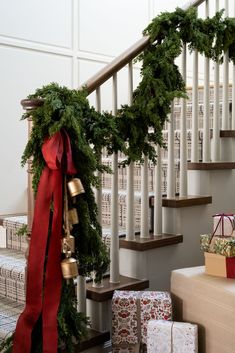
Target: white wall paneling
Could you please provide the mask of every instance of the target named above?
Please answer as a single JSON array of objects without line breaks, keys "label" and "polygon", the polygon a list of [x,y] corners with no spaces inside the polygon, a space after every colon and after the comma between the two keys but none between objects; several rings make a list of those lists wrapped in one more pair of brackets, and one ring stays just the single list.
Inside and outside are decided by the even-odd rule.
[{"label": "white wall paneling", "polygon": [[64,85],[70,86],[71,82],[71,59],[67,57],[53,55],[11,47],[0,46],[0,55],[1,59],[0,72],[1,81],[0,82],[0,94],[1,100],[0,113],[0,139],[1,143],[0,154],[1,165],[0,184],[0,214],[5,213],[26,211],[26,190],[27,184],[26,171],[20,167],[20,162],[21,156],[27,141],[27,123],[20,120],[22,113],[22,108],[20,104],[20,100],[26,97],[37,88],[52,81],[56,81]]},{"label": "white wall paneling", "polygon": [[72,42],[71,40],[72,36],[71,16],[72,10],[71,4],[72,0],[24,0],[18,1],[16,0],[0,1],[0,34],[10,38],[24,39],[24,40],[67,48],[71,48]]},{"label": "white wall paneling", "polygon": [[[53,81],[66,86],[76,88],[110,61],[142,36],[142,31],[153,16],[155,9],[155,0],[149,0],[145,2],[141,0],[116,0],[111,2],[107,0],[92,1],[88,0],[22,0],[0,1],[0,95],[1,99],[0,114],[1,167],[0,182],[0,214],[11,212],[19,212],[26,211],[26,192],[27,185],[26,170],[22,170],[20,166],[20,159],[27,140],[27,124],[19,121],[23,111],[19,101],[26,97],[36,89]],[[118,74],[119,88],[118,86],[119,104],[127,103],[127,67]],[[102,109],[111,111],[111,94],[110,81],[101,87],[102,103]],[[133,80],[135,88],[139,81],[139,65],[134,65]],[[90,102],[95,105],[95,100],[90,96]]]},{"label": "white wall paneling", "polygon": [[79,50],[92,53],[104,54],[112,56],[116,56],[133,44],[137,40],[141,37],[143,29],[146,27],[149,21],[149,11],[148,9],[149,1],[135,0],[112,0],[101,0],[97,1],[91,0],[79,0]]}]

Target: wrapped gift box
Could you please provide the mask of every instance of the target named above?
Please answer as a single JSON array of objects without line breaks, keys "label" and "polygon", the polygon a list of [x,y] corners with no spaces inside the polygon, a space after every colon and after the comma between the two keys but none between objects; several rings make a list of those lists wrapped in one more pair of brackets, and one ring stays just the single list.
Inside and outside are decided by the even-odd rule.
[{"label": "wrapped gift box", "polygon": [[216,235],[226,236],[230,236],[232,235],[235,228],[235,215],[227,214],[217,214],[213,216],[213,234]]},{"label": "wrapped gift box", "polygon": [[114,345],[131,344],[138,344],[140,341],[145,344],[147,343],[147,325],[149,320],[158,319],[171,320],[172,316],[172,304],[170,295],[168,292],[148,291],[141,292],[133,291],[115,291],[113,296],[112,303],[112,341]]},{"label": "wrapped gift box", "polygon": [[152,320],[148,322],[147,348],[147,352],[150,353],[198,353],[198,330],[197,325],[192,324],[188,323],[175,322],[160,320]]},{"label": "wrapped gift box", "polygon": [[204,234],[200,236],[200,242],[202,251],[214,253],[229,257],[235,257],[235,237],[225,237],[213,236],[209,234]]},{"label": "wrapped gift box", "polygon": [[204,253],[205,257],[205,270],[206,274],[223,277],[230,278],[235,278],[235,257],[227,257],[222,255],[211,253],[206,252]]}]

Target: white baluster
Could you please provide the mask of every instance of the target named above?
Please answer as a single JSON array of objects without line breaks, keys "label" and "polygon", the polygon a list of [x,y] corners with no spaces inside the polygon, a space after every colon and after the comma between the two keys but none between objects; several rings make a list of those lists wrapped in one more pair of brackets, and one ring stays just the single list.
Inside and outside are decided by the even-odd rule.
[{"label": "white baluster", "polygon": [[[209,162],[210,160],[210,107],[210,63],[209,58],[205,57],[204,60],[204,104],[203,135],[203,162]],[[205,5],[205,14],[206,18],[209,17],[209,0],[206,0]]]},{"label": "white baluster", "polygon": [[[181,121],[180,142],[180,196],[183,197],[187,196],[187,143],[187,135],[186,114],[186,99],[181,99]],[[186,46],[184,43],[182,54],[182,76],[186,84]]]},{"label": "white baluster", "polygon": [[148,159],[145,155],[144,157],[144,161],[142,165],[141,166],[141,228],[140,237],[143,238],[149,238],[149,202],[148,181]]},{"label": "white baluster", "polygon": [[154,203],[154,235],[161,234],[162,234],[162,172],[161,153],[161,149],[159,145],[157,145],[157,164],[155,167],[155,182]]},{"label": "white baluster", "polygon": [[[225,54],[224,52],[223,71],[223,101],[222,120],[222,128],[223,130],[227,130],[230,129],[229,122],[229,99],[228,101],[229,93],[229,59],[228,52],[226,52]],[[228,7],[228,0],[225,0],[225,17],[227,17],[229,8]]]},{"label": "white baluster", "polygon": [[77,278],[77,308],[78,312],[82,312],[85,316],[86,314],[86,277],[84,276],[79,275]]},{"label": "white baluster", "polygon": [[198,162],[199,159],[198,154],[198,143],[199,139],[198,132],[198,53],[196,49],[193,53],[193,77],[192,98],[192,135],[191,156],[191,162]]},{"label": "white baluster", "polygon": [[[119,210],[118,203],[118,153],[113,153],[112,168],[113,172],[112,176],[112,180],[111,203],[111,235],[110,258],[110,283],[119,283],[119,249],[118,218],[118,214]],[[117,74],[113,74],[113,114],[116,115],[117,111]]]},{"label": "white baluster", "polygon": [[[102,223],[102,185],[99,185],[101,186],[97,189],[96,190],[96,199],[98,210],[98,221],[101,225]],[[96,90],[96,110],[99,112],[101,112],[101,95],[100,88],[99,86]],[[97,176],[99,177],[101,183],[102,178],[102,174],[101,172],[97,172]],[[100,155],[100,163],[102,157]]]},{"label": "white baluster", "polygon": [[168,161],[167,182],[167,198],[171,198],[175,197],[175,173],[174,152],[174,145],[175,141],[174,136],[174,104],[172,101],[171,108],[170,120],[168,123]]},{"label": "white baluster", "polygon": [[[232,130],[235,130],[235,65],[233,65],[233,70],[232,87]],[[235,16],[235,4],[234,6],[234,18]]]},{"label": "white baluster", "polygon": [[[219,63],[215,62],[214,67],[214,103],[213,101],[214,106],[213,127],[213,140],[212,161],[220,161],[220,86],[219,88],[220,82],[220,68]],[[219,0],[216,0],[216,12],[220,11],[219,10]]]},{"label": "white baluster", "polygon": [[[131,162],[127,170],[127,212],[126,233],[126,239],[129,240],[134,240],[135,238],[134,219],[134,164],[135,163]],[[133,104],[132,103],[133,87],[133,66],[131,61],[128,66],[128,83],[129,105]]]}]

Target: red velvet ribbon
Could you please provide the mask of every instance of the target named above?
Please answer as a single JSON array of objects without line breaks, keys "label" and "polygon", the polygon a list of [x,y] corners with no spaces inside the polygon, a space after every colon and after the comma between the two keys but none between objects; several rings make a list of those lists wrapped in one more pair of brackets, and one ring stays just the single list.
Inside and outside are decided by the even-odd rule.
[{"label": "red velvet ribbon", "polygon": [[[63,173],[72,175],[76,173],[72,158],[72,152],[69,137],[64,130],[43,141],[42,151],[46,164],[42,173],[39,184],[36,198],[34,215],[29,252],[27,271],[26,304],[25,308],[18,320],[14,337],[13,353],[31,353],[31,336],[34,326],[42,313],[43,353],[57,353],[58,347],[57,318],[57,314],[60,302],[62,281],[61,264],[61,245],[62,223],[62,208],[63,202],[62,195]],[[48,235],[50,216],[50,207],[53,202],[53,215],[51,231]]]},{"label": "red velvet ribbon", "polygon": [[227,278],[235,278],[235,257],[228,257],[224,258],[226,259],[226,266]]}]

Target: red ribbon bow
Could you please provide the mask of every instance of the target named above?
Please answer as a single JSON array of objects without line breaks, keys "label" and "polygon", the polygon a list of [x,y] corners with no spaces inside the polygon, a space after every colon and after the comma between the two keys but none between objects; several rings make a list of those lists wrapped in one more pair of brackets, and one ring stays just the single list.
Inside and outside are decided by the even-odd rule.
[{"label": "red ribbon bow", "polygon": [[[31,349],[31,336],[33,328],[42,313],[43,353],[57,353],[58,340],[57,325],[57,314],[60,302],[62,280],[61,267],[61,245],[62,223],[62,189],[63,173],[72,175],[76,173],[72,158],[72,154],[70,142],[68,134],[64,130],[57,133],[50,138],[45,139],[42,147],[42,151],[46,164],[42,173],[39,184],[36,198],[34,215],[29,252],[27,272],[26,302],[26,306],[18,320],[14,337],[13,353],[30,353]],[[48,234],[50,219],[50,206],[53,201],[53,218],[51,222],[51,235]],[[45,263],[46,251],[48,246],[46,265]]]}]

